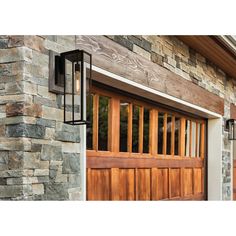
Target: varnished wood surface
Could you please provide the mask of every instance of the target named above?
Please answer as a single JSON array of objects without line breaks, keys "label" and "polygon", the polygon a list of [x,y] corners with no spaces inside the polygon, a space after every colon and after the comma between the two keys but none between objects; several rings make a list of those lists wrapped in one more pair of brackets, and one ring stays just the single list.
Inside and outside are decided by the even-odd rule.
[{"label": "varnished wood surface", "polygon": [[[87,199],[90,200],[183,200],[204,200],[204,149],[205,145],[204,140],[204,127],[205,121],[202,119],[191,119],[202,124],[201,151],[202,156],[196,157],[185,157],[185,131],[186,117],[177,113],[172,114],[172,123],[170,127],[167,127],[167,120],[168,110],[161,110],[164,114],[163,130],[163,154],[157,154],[158,124],[158,116],[159,108],[143,103],[142,101],[129,99],[125,96],[122,96],[99,89],[93,89],[94,97],[94,109],[93,150],[87,150]],[[105,96],[109,97],[108,125],[108,136],[109,138],[107,151],[98,151],[98,117],[99,105],[98,100],[100,96]],[[119,148],[120,118],[120,100],[127,102],[129,107],[127,124],[128,138],[127,142],[128,152],[120,152]],[[132,153],[132,106],[134,104],[140,107],[139,120],[139,153]],[[143,153],[143,136],[144,108],[150,109],[149,135],[149,153]],[[179,151],[178,155],[174,155],[174,139],[175,125],[174,121],[176,116],[180,118],[179,141]],[[167,129],[171,130],[171,155],[166,155],[167,143]]]},{"label": "varnished wood surface", "polygon": [[236,200],[236,160],[234,160],[233,163],[233,200]]},{"label": "varnished wood surface", "polygon": [[167,158],[160,159],[156,158],[142,158],[136,157],[138,158],[124,157],[102,157],[104,156],[97,157],[87,156],[87,164],[86,164],[88,168],[113,168],[111,167],[120,168],[151,168],[155,167],[162,168],[169,168],[194,167],[198,168],[203,167],[204,162],[202,159],[198,158],[181,158],[171,159],[167,157]]},{"label": "varnished wood surface", "polygon": [[222,115],[224,114],[224,100],[218,96],[211,93],[189,81],[188,81],[160,66],[152,62],[147,60],[123,47],[109,39],[103,36],[78,36],[76,41],[78,48],[82,49],[92,54],[93,58],[93,64],[108,71],[149,87],[173,96],[202,107]]}]

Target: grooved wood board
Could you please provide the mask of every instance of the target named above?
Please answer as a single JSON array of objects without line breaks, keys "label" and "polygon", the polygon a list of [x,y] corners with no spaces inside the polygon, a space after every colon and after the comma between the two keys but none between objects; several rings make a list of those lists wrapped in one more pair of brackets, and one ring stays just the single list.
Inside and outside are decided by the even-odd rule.
[{"label": "grooved wood board", "polygon": [[78,36],[76,42],[78,48],[82,49],[92,54],[93,58],[93,65],[128,79],[144,85],[183,100],[202,107],[222,115],[224,114],[224,100],[218,96],[198,86],[191,82],[184,79],[172,72],[150,61],[149,61],[125,48],[109,39],[103,36]]}]

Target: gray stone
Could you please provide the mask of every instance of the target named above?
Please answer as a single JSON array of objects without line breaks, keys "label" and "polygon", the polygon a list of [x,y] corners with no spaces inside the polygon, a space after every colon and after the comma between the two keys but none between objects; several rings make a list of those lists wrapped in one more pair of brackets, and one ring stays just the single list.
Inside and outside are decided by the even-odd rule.
[{"label": "gray stone", "polygon": [[19,185],[12,185],[10,186],[0,186],[0,198],[12,198],[20,196],[22,196],[23,192],[23,187]]},{"label": "gray stone", "polygon": [[149,52],[151,52],[151,43],[148,41],[142,38],[139,38],[135,36],[128,36],[128,39],[133,43],[140,47]]},{"label": "gray stone", "polygon": [[40,144],[32,143],[31,150],[33,152],[41,152],[42,146],[42,144]]},{"label": "gray stone", "polygon": [[42,146],[41,159],[44,160],[62,160],[62,154],[61,147],[57,146],[49,145],[46,144]]},{"label": "gray stone", "polygon": [[56,121],[55,120],[51,120],[42,118],[38,118],[36,121],[36,124],[41,125],[46,127],[55,128],[56,124]]},{"label": "gray stone", "polygon": [[45,127],[41,125],[31,124],[27,124],[21,123],[23,124],[19,124],[9,125],[7,127],[7,133],[8,137],[23,137],[36,138],[40,138],[40,139],[44,138],[45,134]]},{"label": "gray stone", "polygon": [[38,179],[38,183],[49,183],[49,176],[38,176],[37,179]]},{"label": "gray stone", "polygon": [[55,101],[53,101],[49,99],[37,96],[34,96],[34,103],[37,103],[48,107],[52,107],[56,108],[57,106],[57,102]]},{"label": "gray stone", "polygon": [[80,142],[80,140],[79,133],[73,133],[67,132],[59,131],[55,133],[55,139],[60,141],[71,142]]},{"label": "gray stone", "polygon": [[23,178],[19,177],[21,178],[7,178],[7,185],[19,185],[23,184]]},{"label": "gray stone", "polygon": [[132,51],[133,49],[133,43],[128,40],[122,36],[115,36],[114,39],[114,41],[118,43],[123,46]]},{"label": "gray stone", "polygon": [[21,170],[3,170],[5,171],[0,171],[0,177],[4,178],[11,177],[22,177],[23,175],[23,171]]},{"label": "gray stone", "polygon": [[80,170],[80,154],[74,154],[76,153],[72,154],[74,153],[66,154],[64,152],[63,157],[63,166],[62,173],[67,174],[74,173],[78,173]]},{"label": "gray stone", "polygon": [[30,168],[28,169],[34,168],[32,169],[39,168],[40,166],[40,153],[38,152],[25,152],[24,155],[24,168],[27,168],[25,169]]},{"label": "gray stone", "polygon": [[67,184],[59,183],[46,183],[44,184],[45,188],[45,193],[47,201],[48,200],[65,200],[69,198],[67,189],[68,188]]},{"label": "gray stone", "polygon": [[55,180],[57,174],[57,170],[55,169],[50,169],[49,174],[50,179],[54,179]]}]

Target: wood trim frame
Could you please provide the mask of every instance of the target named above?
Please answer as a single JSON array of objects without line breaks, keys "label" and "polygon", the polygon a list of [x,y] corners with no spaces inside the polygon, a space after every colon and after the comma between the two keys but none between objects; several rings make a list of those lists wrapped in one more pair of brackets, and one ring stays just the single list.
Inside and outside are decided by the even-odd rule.
[{"label": "wood trim frame", "polygon": [[76,45],[80,48],[92,54],[93,58],[93,65],[116,74],[124,77],[128,79],[172,96],[178,98],[216,113],[223,115],[224,113],[224,100],[218,96],[198,86],[191,82],[186,80],[162,67],[150,61],[149,61],[125,48],[109,39],[103,36],[78,36],[76,40]]}]

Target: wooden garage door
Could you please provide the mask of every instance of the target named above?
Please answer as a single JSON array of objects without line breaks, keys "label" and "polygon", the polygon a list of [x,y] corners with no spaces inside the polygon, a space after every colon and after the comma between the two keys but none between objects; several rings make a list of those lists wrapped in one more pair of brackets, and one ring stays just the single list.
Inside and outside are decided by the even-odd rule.
[{"label": "wooden garage door", "polygon": [[198,119],[165,109],[139,99],[133,98],[129,95],[122,95],[96,87],[91,92],[93,110],[86,113],[93,121],[91,126],[87,128],[87,200],[175,200],[186,199],[201,200],[205,199],[204,188],[205,122],[203,119]]}]

